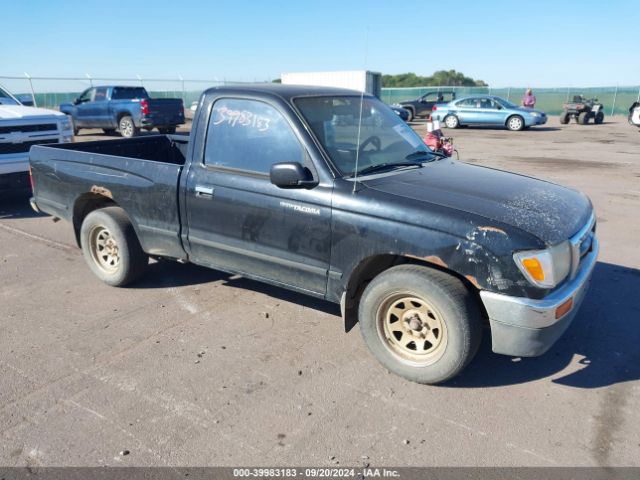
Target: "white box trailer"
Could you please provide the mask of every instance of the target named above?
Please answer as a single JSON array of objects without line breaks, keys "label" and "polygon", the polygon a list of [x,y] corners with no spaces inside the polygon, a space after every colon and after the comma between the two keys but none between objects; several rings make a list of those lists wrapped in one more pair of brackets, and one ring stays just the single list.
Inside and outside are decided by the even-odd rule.
[{"label": "white box trailer", "polygon": [[350,89],[368,93],[380,98],[382,83],[382,73],[362,70],[363,71],[349,71],[317,72],[281,73],[281,84],[335,87]]}]

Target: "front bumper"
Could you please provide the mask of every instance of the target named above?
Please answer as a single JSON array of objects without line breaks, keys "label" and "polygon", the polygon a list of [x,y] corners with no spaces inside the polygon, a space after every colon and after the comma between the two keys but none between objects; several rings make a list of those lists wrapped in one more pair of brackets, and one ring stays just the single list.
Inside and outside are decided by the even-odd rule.
[{"label": "front bumper", "polygon": [[529,122],[525,121],[526,126],[528,126],[543,125],[547,123],[548,118],[546,115],[542,115],[544,116],[530,117]]},{"label": "front bumper", "polygon": [[[489,317],[492,340],[492,350],[497,353],[514,356],[525,357],[537,356],[543,354],[553,345],[569,326],[578,311],[590,284],[591,275],[596,264],[599,248],[598,240],[594,235],[590,252],[583,258],[575,277],[565,285],[541,300],[534,300],[526,298],[514,297],[486,291],[479,292]],[[557,315],[558,308],[564,306],[571,299],[573,303],[571,309],[562,315]]]}]

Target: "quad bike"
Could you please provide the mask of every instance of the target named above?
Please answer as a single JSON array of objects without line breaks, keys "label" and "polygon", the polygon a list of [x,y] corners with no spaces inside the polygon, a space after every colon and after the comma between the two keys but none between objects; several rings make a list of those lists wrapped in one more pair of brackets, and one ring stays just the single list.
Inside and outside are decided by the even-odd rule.
[{"label": "quad bike", "polygon": [[568,124],[571,118],[575,118],[576,122],[583,125],[587,125],[592,118],[595,124],[602,124],[604,120],[604,108],[603,104],[599,103],[597,98],[588,99],[581,95],[575,95],[572,102],[567,102],[563,104],[563,111],[560,116],[560,124]]}]

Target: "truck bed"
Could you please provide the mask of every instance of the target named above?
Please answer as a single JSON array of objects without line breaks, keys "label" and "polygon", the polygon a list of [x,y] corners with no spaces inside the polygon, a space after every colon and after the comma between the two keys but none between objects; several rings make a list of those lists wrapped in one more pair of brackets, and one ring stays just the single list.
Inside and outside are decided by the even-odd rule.
[{"label": "truck bed", "polygon": [[184,162],[189,137],[177,135],[156,135],[128,139],[90,142],[60,145],[36,146],[31,149],[30,157],[34,186],[34,199],[40,210],[71,221],[79,215],[86,202],[105,200],[112,201],[123,208],[130,216],[144,250],[149,254],[180,258],[185,256],[180,239],[180,223],[178,191],[178,183]]}]

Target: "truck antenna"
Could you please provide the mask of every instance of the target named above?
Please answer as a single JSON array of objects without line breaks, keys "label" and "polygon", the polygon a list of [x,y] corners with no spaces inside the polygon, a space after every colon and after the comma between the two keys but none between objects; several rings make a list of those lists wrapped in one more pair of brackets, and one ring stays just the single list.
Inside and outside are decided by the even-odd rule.
[{"label": "truck antenna", "polygon": [[357,179],[360,148],[361,128],[362,124],[363,104],[364,92],[367,86],[367,76],[366,72],[368,49],[368,45],[369,27],[367,26],[365,33],[365,43],[364,62],[365,78],[363,88],[361,89],[360,104],[358,125],[356,145],[356,151],[355,166],[353,182],[353,189],[352,194],[356,194]]}]

